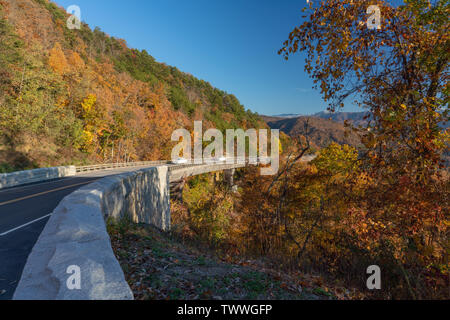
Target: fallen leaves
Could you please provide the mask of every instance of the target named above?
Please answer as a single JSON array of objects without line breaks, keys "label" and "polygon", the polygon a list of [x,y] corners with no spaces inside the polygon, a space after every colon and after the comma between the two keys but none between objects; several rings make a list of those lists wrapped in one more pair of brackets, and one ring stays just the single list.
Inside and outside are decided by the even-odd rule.
[{"label": "fallen leaves", "polygon": [[176,243],[166,235],[150,227],[129,225],[127,230],[122,229],[120,233],[116,227],[108,227],[114,251],[120,262],[128,282],[137,300],[177,300],[182,299],[193,300],[266,299],[328,299],[333,295],[328,291],[316,291],[312,282],[301,282],[297,276],[285,274],[271,269],[260,261],[246,259],[234,264],[226,263],[215,258],[204,254],[184,244]]}]

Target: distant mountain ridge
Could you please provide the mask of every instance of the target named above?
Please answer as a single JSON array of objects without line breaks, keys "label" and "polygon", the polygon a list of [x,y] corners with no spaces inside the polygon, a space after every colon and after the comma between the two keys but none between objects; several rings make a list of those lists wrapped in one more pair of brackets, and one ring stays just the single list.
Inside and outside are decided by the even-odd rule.
[{"label": "distant mountain ridge", "polygon": [[[314,115],[310,116],[302,116],[293,118],[286,118],[270,116],[262,116],[262,117],[272,129],[278,129],[292,137],[304,136],[308,135],[312,144],[320,148],[324,148],[334,142],[340,144],[347,144],[356,147],[361,146],[360,140],[357,134],[351,131],[344,126],[343,121],[351,118],[349,114],[342,122],[328,119],[331,117],[323,118],[319,116]],[[354,121],[362,121],[363,115],[361,118],[355,116]],[[306,128],[306,124],[308,124],[308,128]],[[344,115],[343,117],[337,119],[343,119]]]},{"label": "distant mountain ridge", "polygon": [[[272,129],[279,129],[290,137],[304,136],[308,135],[312,144],[320,148],[326,148],[330,143],[347,144],[356,147],[361,147],[361,143],[360,139],[356,133],[351,131],[343,125],[347,121],[355,126],[364,125],[368,122],[365,118],[370,113],[366,112],[337,112],[333,113],[327,112],[319,112],[312,115],[306,115],[284,114],[272,116],[261,116]],[[305,125],[308,121],[308,132],[306,132]]]},{"label": "distant mountain ridge", "polygon": [[315,117],[319,117],[325,119],[330,119],[337,122],[342,123],[343,123],[347,120],[351,122],[352,124],[356,126],[365,124],[368,121],[364,118],[370,114],[369,112],[337,112],[333,113],[327,112],[320,112],[313,115],[311,116]]},{"label": "distant mountain ridge", "polygon": [[304,115],[300,114],[280,114],[278,115],[274,115],[271,117],[282,118],[296,118]]},{"label": "distant mountain ridge", "polygon": [[285,119],[290,118],[297,118],[306,116],[307,117],[317,117],[325,119],[330,119],[337,122],[343,123],[347,120],[351,121],[353,124],[357,125],[365,123],[367,120],[364,119],[365,116],[369,114],[369,112],[337,112],[333,113],[324,111],[310,115],[300,114],[282,114],[269,116],[265,116],[265,117]]}]

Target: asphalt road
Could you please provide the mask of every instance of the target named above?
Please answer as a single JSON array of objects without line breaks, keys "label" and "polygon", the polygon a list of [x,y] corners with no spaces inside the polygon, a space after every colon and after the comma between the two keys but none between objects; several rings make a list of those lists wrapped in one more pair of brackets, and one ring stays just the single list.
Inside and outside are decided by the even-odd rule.
[{"label": "asphalt road", "polygon": [[39,237],[52,212],[63,198],[81,187],[105,176],[114,175],[138,169],[140,167],[133,167],[93,172],[60,179],[0,190],[0,300],[7,300],[11,299],[20,278],[28,256]]}]

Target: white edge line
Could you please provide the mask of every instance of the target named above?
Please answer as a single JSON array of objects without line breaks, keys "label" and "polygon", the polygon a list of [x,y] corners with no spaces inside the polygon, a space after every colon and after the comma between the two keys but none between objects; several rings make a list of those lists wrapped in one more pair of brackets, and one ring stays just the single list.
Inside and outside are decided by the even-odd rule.
[{"label": "white edge line", "polygon": [[29,225],[39,221],[52,215],[51,213],[49,214],[34,220],[22,225],[10,230],[0,234],[0,236],[4,236],[15,231],[25,227]]}]

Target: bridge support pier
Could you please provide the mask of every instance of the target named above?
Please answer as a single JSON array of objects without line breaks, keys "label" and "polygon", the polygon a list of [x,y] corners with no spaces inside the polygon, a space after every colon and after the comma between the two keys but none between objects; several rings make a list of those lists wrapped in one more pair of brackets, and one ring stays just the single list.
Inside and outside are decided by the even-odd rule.
[{"label": "bridge support pier", "polygon": [[186,181],[186,179],[182,179],[177,181],[172,181],[170,184],[170,197],[175,200],[180,201],[184,200],[183,199],[183,191]]},{"label": "bridge support pier", "polygon": [[220,172],[216,172],[212,174],[214,174],[214,182],[216,183],[220,182]]},{"label": "bridge support pier", "polygon": [[224,170],[224,180],[226,185],[231,188],[234,186],[234,174],[236,170],[234,169],[226,169],[228,170]]}]

